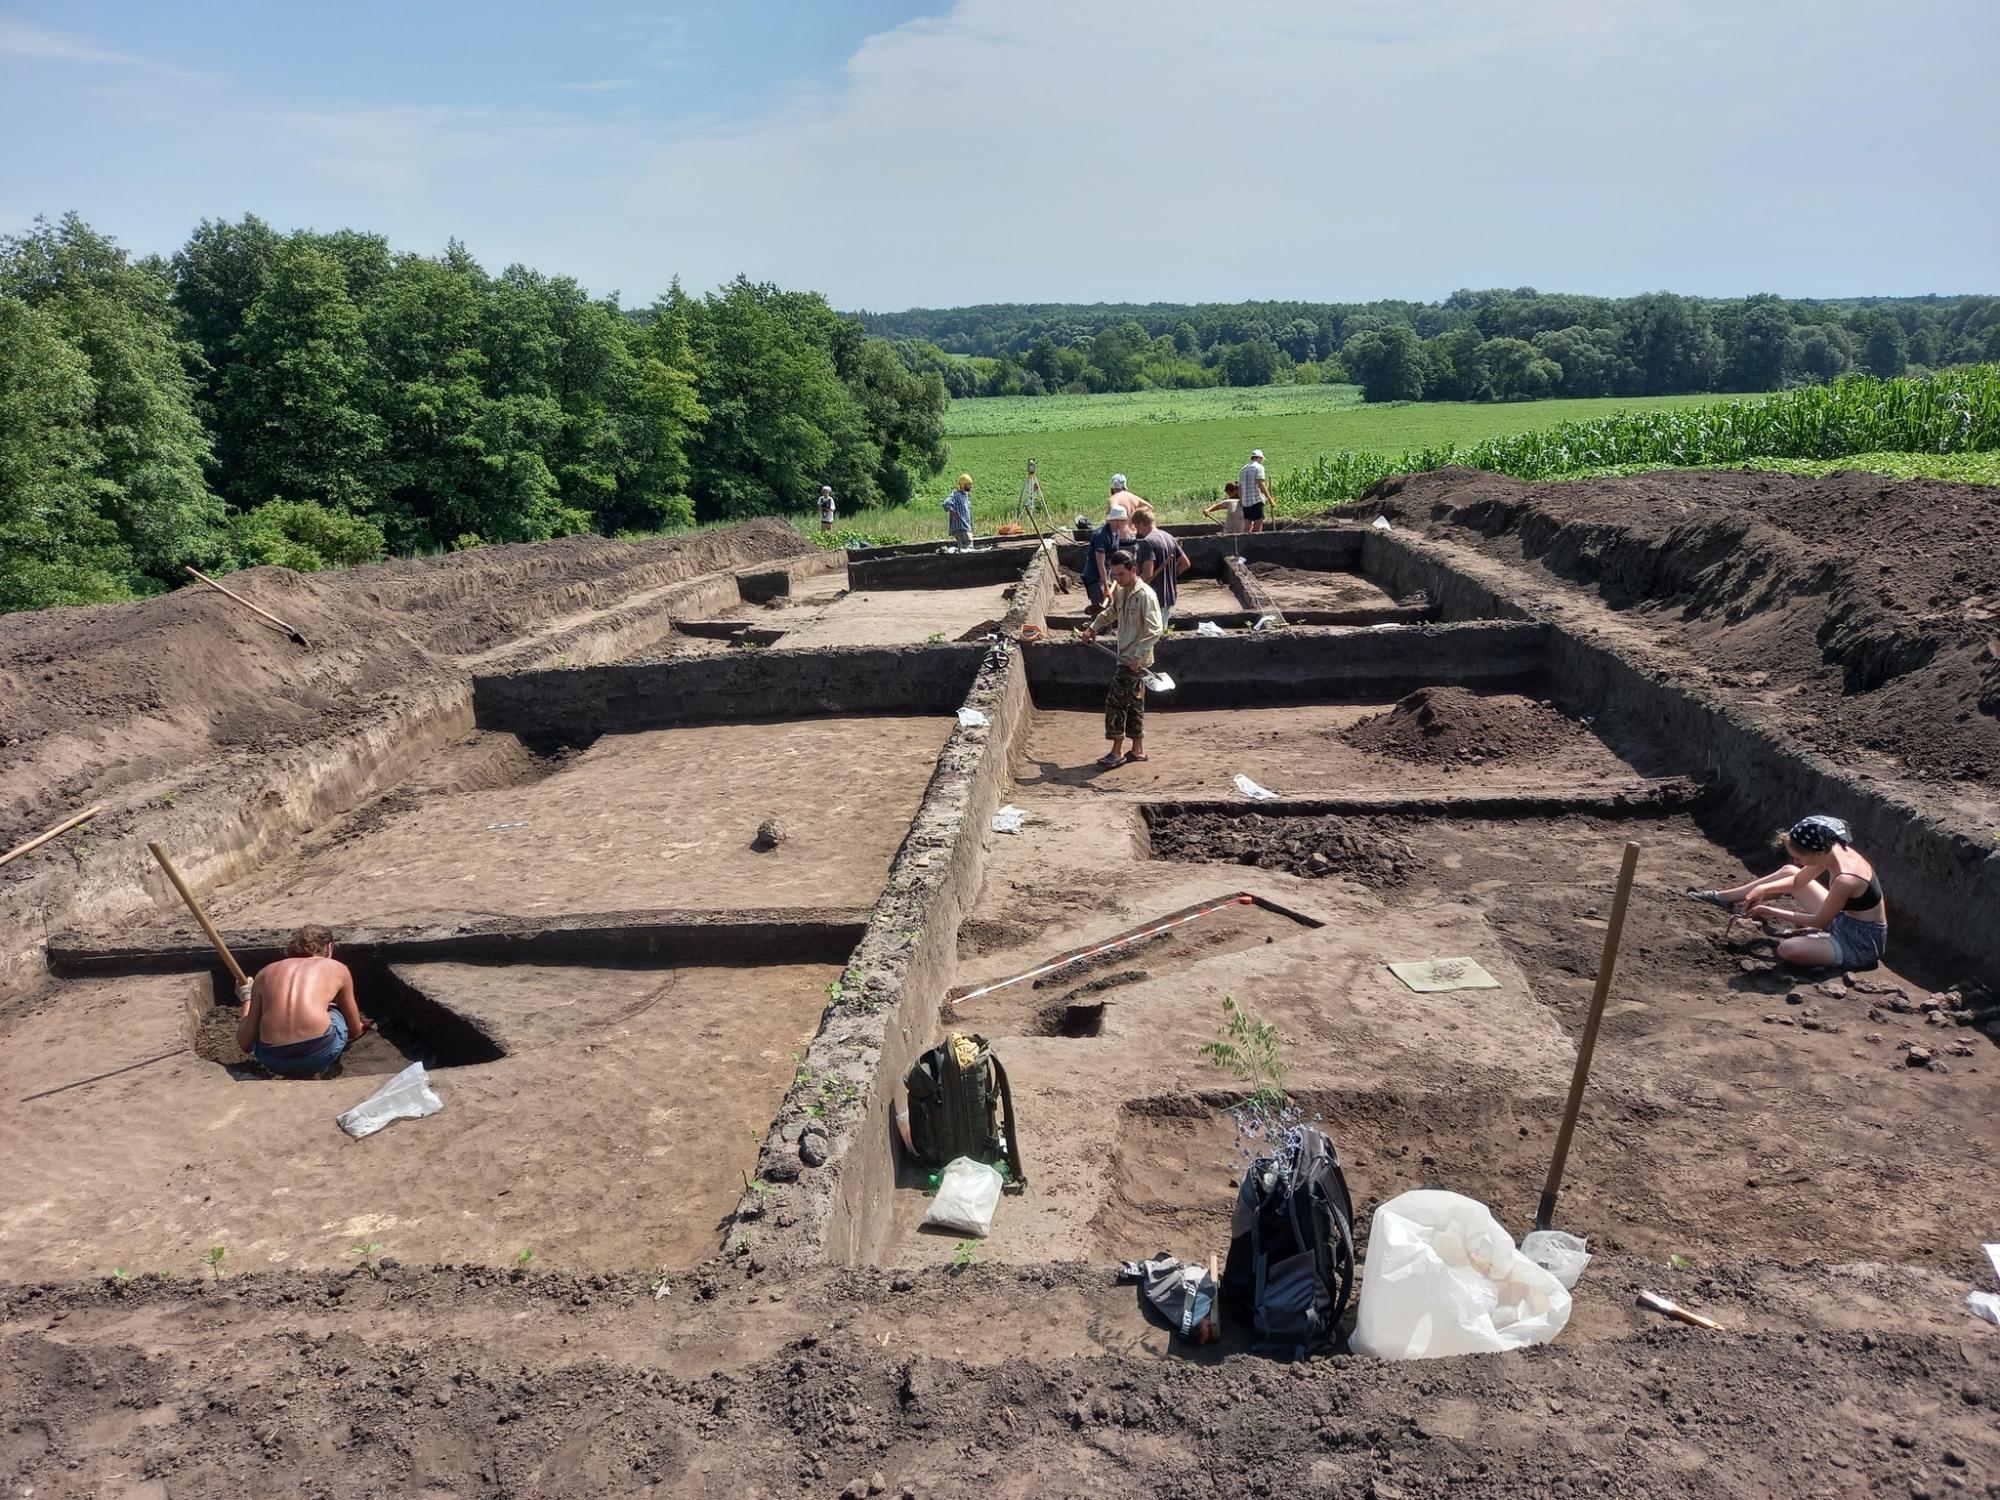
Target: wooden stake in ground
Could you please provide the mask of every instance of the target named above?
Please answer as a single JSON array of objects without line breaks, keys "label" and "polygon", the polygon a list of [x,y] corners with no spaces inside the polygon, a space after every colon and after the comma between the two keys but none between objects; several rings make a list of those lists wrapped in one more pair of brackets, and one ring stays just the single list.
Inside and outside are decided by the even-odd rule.
[{"label": "wooden stake in ground", "polygon": [[247,976],[171,861],[167,853],[159,843],[149,843],[149,849],[213,945],[224,964],[239,985],[247,980]]},{"label": "wooden stake in ground", "polygon": [[204,574],[190,565],[184,565],[185,571],[207,586],[227,596],[288,634],[295,643],[310,648],[310,642],[293,626]]},{"label": "wooden stake in ground", "polygon": [[19,856],[27,853],[54,839],[74,827],[98,815],[102,810],[101,804],[92,806],[0,855],[0,867]]},{"label": "wooden stake in ground", "polygon": [[1606,933],[1588,1018],[1579,1045],[1571,1084],[1553,1158],[1534,1222],[1538,1230],[1550,1229],[1567,1156],[1590,1068],[1602,1017],[1614,971],[1640,848],[1637,842],[1626,843],[1612,913]]}]

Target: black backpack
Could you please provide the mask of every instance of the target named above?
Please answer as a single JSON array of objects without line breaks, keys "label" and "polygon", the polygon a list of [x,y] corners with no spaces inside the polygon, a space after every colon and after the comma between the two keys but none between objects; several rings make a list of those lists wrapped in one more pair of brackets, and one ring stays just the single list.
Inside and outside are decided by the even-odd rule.
[{"label": "black backpack", "polygon": [[1232,1222],[1232,1239],[1221,1283],[1223,1301],[1239,1316],[1249,1319],[1258,1337],[1256,1350],[1296,1358],[1333,1342],[1352,1289],[1355,1269],[1351,1201],[1334,1148],[1318,1128],[1302,1126],[1288,1130],[1273,1153],[1256,1159],[1242,1180]]},{"label": "black backpack", "polygon": [[927,1167],[938,1170],[962,1155],[992,1165],[1004,1159],[1010,1169],[1007,1191],[1019,1192],[1026,1186],[1009,1084],[1004,1068],[981,1035],[954,1033],[938,1046],[921,1055],[906,1074],[911,1147],[916,1157]]}]

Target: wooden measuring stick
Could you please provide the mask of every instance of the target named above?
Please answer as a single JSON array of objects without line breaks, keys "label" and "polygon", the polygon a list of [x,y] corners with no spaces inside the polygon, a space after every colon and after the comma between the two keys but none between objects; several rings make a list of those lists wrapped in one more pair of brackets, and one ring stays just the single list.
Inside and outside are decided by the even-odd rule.
[{"label": "wooden measuring stick", "polygon": [[1626,843],[1612,913],[1606,933],[1588,1018],[1580,1042],[1565,1110],[1549,1172],[1536,1214],[1536,1228],[1544,1230],[1551,1228],[1554,1209],[1615,966],[1640,848],[1637,842]]},{"label": "wooden measuring stick", "polygon": [[1642,1289],[1637,1295],[1637,1302],[1643,1307],[1689,1325],[1717,1332],[1727,1331],[1723,1325],[1703,1315],[1684,1308],[1668,1297]]},{"label": "wooden measuring stick", "polygon": [[310,647],[310,642],[293,626],[196,569],[191,565],[184,565],[185,571],[203,583],[232,599],[287,633],[297,644]]},{"label": "wooden measuring stick", "polygon": [[163,847],[157,843],[149,843],[148,848],[170,880],[206,934],[224,963],[238,984],[245,983],[247,976],[171,861]]},{"label": "wooden measuring stick", "polygon": [[94,805],[40,834],[20,844],[0,855],[0,866],[47,843],[72,828],[102,813],[102,805]]}]

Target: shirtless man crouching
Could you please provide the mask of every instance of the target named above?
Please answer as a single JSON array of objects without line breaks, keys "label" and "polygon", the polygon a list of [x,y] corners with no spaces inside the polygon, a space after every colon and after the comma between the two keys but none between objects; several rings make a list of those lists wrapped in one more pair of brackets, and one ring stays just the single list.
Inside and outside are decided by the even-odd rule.
[{"label": "shirtless man crouching", "polygon": [[371,1024],[359,1014],[350,969],[333,958],[333,935],[324,926],[308,925],[296,930],[287,944],[285,957],[261,969],[254,980],[237,986],[243,1005],[237,1033],[237,1045],[273,1074],[307,1078],[324,1072],[338,1060],[347,1046],[368,1030]]}]

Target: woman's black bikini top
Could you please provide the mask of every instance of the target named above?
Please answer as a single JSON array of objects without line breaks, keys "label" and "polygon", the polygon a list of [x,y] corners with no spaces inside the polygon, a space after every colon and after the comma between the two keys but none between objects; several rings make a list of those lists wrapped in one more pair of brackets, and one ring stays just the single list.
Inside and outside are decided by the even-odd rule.
[{"label": "woman's black bikini top", "polygon": [[[1866,878],[1862,890],[1849,899],[1845,908],[1848,912],[1857,913],[1875,910],[1882,905],[1883,897],[1880,885],[1876,877],[1871,875]],[[1836,875],[1848,875],[1854,878],[1862,878],[1852,872],[1836,871]]]}]

